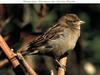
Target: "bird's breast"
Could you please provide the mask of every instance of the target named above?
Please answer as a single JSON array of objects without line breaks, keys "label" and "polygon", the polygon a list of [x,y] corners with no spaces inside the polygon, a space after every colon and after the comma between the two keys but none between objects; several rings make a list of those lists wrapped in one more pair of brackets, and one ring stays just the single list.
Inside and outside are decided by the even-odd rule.
[{"label": "bird's breast", "polygon": [[75,32],[75,33],[68,31],[64,31],[62,36],[61,34],[60,37],[57,39],[49,41],[49,44],[54,46],[53,53],[57,54],[58,56],[63,54],[69,50],[72,50],[74,48],[78,38],[80,34],[80,32]]}]

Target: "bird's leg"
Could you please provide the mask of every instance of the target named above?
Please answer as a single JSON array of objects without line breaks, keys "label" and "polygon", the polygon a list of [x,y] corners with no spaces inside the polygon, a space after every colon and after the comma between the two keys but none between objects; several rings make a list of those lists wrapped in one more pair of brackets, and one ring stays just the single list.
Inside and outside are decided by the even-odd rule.
[{"label": "bird's leg", "polygon": [[56,60],[57,64],[66,71],[66,66],[61,64],[56,58]]},{"label": "bird's leg", "polygon": [[55,59],[58,65],[66,71],[66,66],[60,63],[59,60],[60,59],[64,58],[64,57],[68,56],[68,52],[66,52],[61,56],[59,57],[61,58],[55,57]]}]

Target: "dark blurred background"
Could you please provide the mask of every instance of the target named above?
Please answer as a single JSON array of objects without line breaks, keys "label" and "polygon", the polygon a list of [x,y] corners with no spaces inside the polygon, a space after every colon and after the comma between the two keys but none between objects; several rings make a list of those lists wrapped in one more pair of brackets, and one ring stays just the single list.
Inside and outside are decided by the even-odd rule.
[{"label": "dark blurred background", "polygon": [[[85,24],[81,26],[81,36],[77,43],[77,44],[74,50],[69,54],[68,59],[67,71],[68,75],[100,75],[100,34],[100,5],[98,4],[8,4],[4,5],[2,3],[0,6],[0,33],[5,39],[10,47],[14,49],[14,52],[24,50],[28,43],[32,41],[38,36],[45,32],[49,27],[55,24],[60,17],[66,14],[71,13],[77,14],[80,18],[82,20],[86,22]],[[25,57],[28,62],[36,72],[40,75],[50,75],[50,70],[53,69],[55,74],[56,75],[57,75],[57,68],[53,59],[49,57],[45,56],[33,55],[35,56],[27,56]],[[10,65],[6,65],[2,67],[0,67],[0,75],[14,75],[14,73],[11,68]],[[0,50],[0,61],[2,61],[5,57],[5,56],[1,49]]]}]

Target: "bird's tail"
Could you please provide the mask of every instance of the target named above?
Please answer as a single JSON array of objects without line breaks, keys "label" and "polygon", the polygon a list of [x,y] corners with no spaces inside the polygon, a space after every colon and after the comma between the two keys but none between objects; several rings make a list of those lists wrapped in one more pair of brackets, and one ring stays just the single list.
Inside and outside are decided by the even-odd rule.
[{"label": "bird's tail", "polygon": [[23,51],[21,53],[23,56],[28,55],[29,55],[30,52],[27,50]]},{"label": "bird's tail", "polygon": [[35,55],[39,53],[39,50],[31,48],[27,48],[27,49],[21,52],[21,54],[25,56],[26,55]]}]

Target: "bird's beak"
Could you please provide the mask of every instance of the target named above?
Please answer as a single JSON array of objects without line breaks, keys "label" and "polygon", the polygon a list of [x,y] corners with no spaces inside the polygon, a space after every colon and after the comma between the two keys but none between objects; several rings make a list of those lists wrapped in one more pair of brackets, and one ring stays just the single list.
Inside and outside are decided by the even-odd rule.
[{"label": "bird's beak", "polygon": [[80,24],[84,24],[85,22],[84,21],[80,21]]}]

